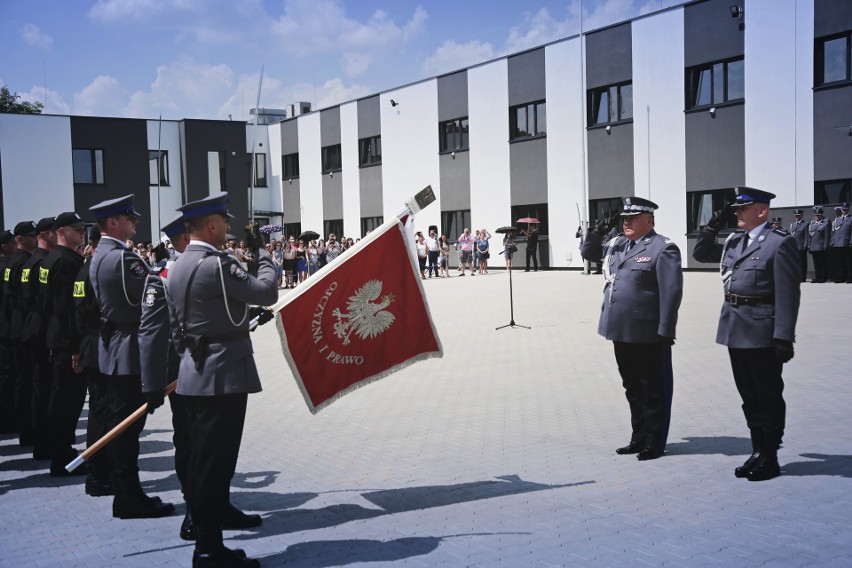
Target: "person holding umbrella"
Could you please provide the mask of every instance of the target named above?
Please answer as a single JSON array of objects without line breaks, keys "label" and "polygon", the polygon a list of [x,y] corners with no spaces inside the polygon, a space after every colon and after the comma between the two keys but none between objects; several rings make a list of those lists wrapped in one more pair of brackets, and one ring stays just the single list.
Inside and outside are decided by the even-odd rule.
[{"label": "person holding umbrella", "polygon": [[521,234],[526,237],[526,261],[525,272],[529,272],[531,258],[534,266],[534,271],[538,270],[539,265],[537,256],[539,235],[538,226],[539,220],[532,218],[519,219],[519,222],[528,222],[528,227],[526,231],[521,231]]}]

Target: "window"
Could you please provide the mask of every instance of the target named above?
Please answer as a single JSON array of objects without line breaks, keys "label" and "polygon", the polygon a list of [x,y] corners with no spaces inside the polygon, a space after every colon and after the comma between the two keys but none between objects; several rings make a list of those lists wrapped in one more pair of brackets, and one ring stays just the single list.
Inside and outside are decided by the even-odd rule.
[{"label": "window", "polygon": [[[691,233],[697,231],[709,221],[714,212],[724,209],[728,204],[733,202],[735,197],[734,190],[731,188],[687,193],[687,232]],[[733,213],[729,211],[720,228],[722,230],[737,229],[736,219]]]},{"label": "window", "polygon": [[826,38],[817,39],[815,47],[815,86],[819,86],[832,83],[852,80],[852,73],[850,60],[852,55],[852,32],[844,32],[846,33]]},{"label": "window", "polygon": [[603,220],[611,217],[621,211],[622,205],[622,200],[619,196],[615,198],[609,198],[590,200],[589,205],[589,226],[593,229],[596,220]]},{"label": "window", "polygon": [[510,108],[510,139],[514,140],[522,138],[542,135],[546,134],[546,104],[544,100],[517,106]]},{"label": "window", "polygon": [[589,126],[610,124],[633,119],[632,104],[632,82],[618,85],[613,85],[590,90],[588,105],[589,113],[588,122]]},{"label": "window", "polygon": [[104,184],[104,176],[103,153],[103,149],[72,149],[73,178],[74,184]]},{"label": "window", "polygon": [[322,173],[327,173],[342,170],[341,151],[341,144],[336,145],[328,146],[322,148]]},{"label": "window", "polygon": [[169,186],[168,169],[168,151],[148,150],[149,172],[149,185],[154,186]]},{"label": "window", "polygon": [[384,220],[383,216],[379,216],[375,217],[361,217],[361,237],[366,236],[370,232],[374,230],[383,224]]},{"label": "window", "polygon": [[511,213],[512,225],[518,228],[519,231],[527,231],[529,223],[519,223],[518,220],[524,218],[534,218],[540,221],[538,225],[539,229],[539,235],[542,236],[548,235],[549,228],[548,223],[548,207],[546,203],[535,204],[512,206]]},{"label": "window", "polygon": [[292,154],[284,155],[282,158],[282,164],[283,178],[288,179],[299,178],[299,153],[294,153]]},{"label": "window", "polygon": [[377,136],[373,137],[365,138],[359,140],[359,166],[368,166],[380,164],[382,160],[381,145],[381,136]]},{"label": "window", "polygon": [[226,191],[226,151],[208,151],[208,188],[211,193],[221,191]]},{"label": "window", "polygon": [[471,228],[471,219],[470,210],[442,211],[441,218],[442,235],[446,236],[449,242],[456,242],[458,237],[463,232],[464,228]]},{"label": "window", "polygon": [[736,59],[712,63],[689,68],[686,71],[686,110],[720,104],[744,99],[744,61],[741,57]]},{"label": "window", "polygon": [[448,152],[465,149],[469,149],[469,121],[468,117],[464,117],[439,123],[439,142],[440,152]]},{"label": "window", "polygon": [[852,201],[852,179],[839,179],[841,180],[821,181],[815,182],[814,203],[825,205]]},{"label": "window", "polygon": [[286,223],[288,224],[283,224],[282,228],[281,239],[285,240],[292,236],[297,239],[302,232],[301,223]]},{"label": "window", "polygon": [[[254,153],[255,161],[254,173],[255,173],[254,187],[267,187],[266,164],[266,153]],[[251,154],[248,155],[249,170],[248,175],[250,180],[251,172],[250,162],[251,160]],[[250,181],[248,185],[251,186]]]},{"label": "window", "polygon": [[325,220],[323,224],[324,234],[327,240],[329,235],[334,234],[336,238],[337,242],[340,242],[344,236],[343,231],[343,219],[337,219],[335,220]]}]

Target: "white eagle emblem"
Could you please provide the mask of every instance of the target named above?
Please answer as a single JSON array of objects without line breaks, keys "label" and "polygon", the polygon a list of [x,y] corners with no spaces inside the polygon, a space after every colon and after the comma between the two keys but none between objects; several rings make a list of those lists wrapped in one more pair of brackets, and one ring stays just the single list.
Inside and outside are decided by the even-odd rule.
[{"label": "white eagle emblem", "polygon": [[350,297],[347,305],[348,313],[343,313],[336,307],[332,313],[338,320],[334,325],[335,335],[343,340],[343,345],[349,345],[352,332],[362,339],[372,338],[386,331],[394,321],[395,317],[392,313],[383,310],[395,300],[394,294],[387,294],[381,297],[381,301],[377,303],[371,303],[379,298],[382,290],[382,282],[378,280],[368,281]]}]

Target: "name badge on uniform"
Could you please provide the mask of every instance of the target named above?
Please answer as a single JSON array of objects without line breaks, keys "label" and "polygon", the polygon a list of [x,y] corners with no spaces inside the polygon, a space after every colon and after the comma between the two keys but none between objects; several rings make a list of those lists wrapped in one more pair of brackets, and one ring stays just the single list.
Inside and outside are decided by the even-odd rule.
[{"label": "name badge on uniform", "polygon": [[648,263],[652,260],[651,257],[647,256],[638,256],[633,260],[638,263]]}]

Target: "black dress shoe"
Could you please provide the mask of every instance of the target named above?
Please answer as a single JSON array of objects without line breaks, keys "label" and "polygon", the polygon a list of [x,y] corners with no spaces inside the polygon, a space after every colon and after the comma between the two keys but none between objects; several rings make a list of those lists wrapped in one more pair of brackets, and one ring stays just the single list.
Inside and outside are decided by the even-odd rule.
[{"label": "black dress shoe", "polygon": [[[192,565],[193,568],[259,568],[260,564],[259,560],[245,557],[244,552],[240,550],[232,550],[224,547],[214,552],[204,552],[194,551]],[[238,552],[243,552],[242,557]]]},{"label": "black dress shoe", "polygon": [[640,452],[645,448],[645,444],[643,442],[639,442],[631,441],[627,446],[621,447],[616,449],[616,453],[620,455],[636,454]]},{"label": "black dress shoe", "polygon": [[749,472],[757,463],[759,459],[760,455],[758,451],[754,451],[748,459],[744,462],[742,466],[735,468],[735,476],[738,478],[744,478],[748,476]]},{"label": "black dress shoe", "polygon": [[249,515],[241,511],[231,504],[229,504],[224,515],[222,526],[222,530],[242,530],[259,526],[262,524],[262,517],[257,514],[253,514]]},{"label": "black dress shoe", "polygon": [[192,520],[191,514],[187,512],[183,521],[181,525],[179,535],[182,540],[191,541],[196,541],[196,533],[194,524]]},{"label": "black dress shoe", "polygon": [[123,519],[146,518],[158,518],[171,515],[175,510],[174,505],[169,503],[155,502],[151,500],[135,499],[128,501],[122,501],[118,506],[114,506],[113,510],[114,516]]},{"label": "black dress shoe", "polygon": [[776,456],[761,455],[756,465],[748,472],[747,477],[749,481],[762,481],[771,479],[780,475],[780,468]]},{"label": "black dress shoe", "polygon": [[650,447],[646,447],[637,454],[637,459],[640,461],[644,461],[656,459],[663,455],[664,451],[658,448]]}]

